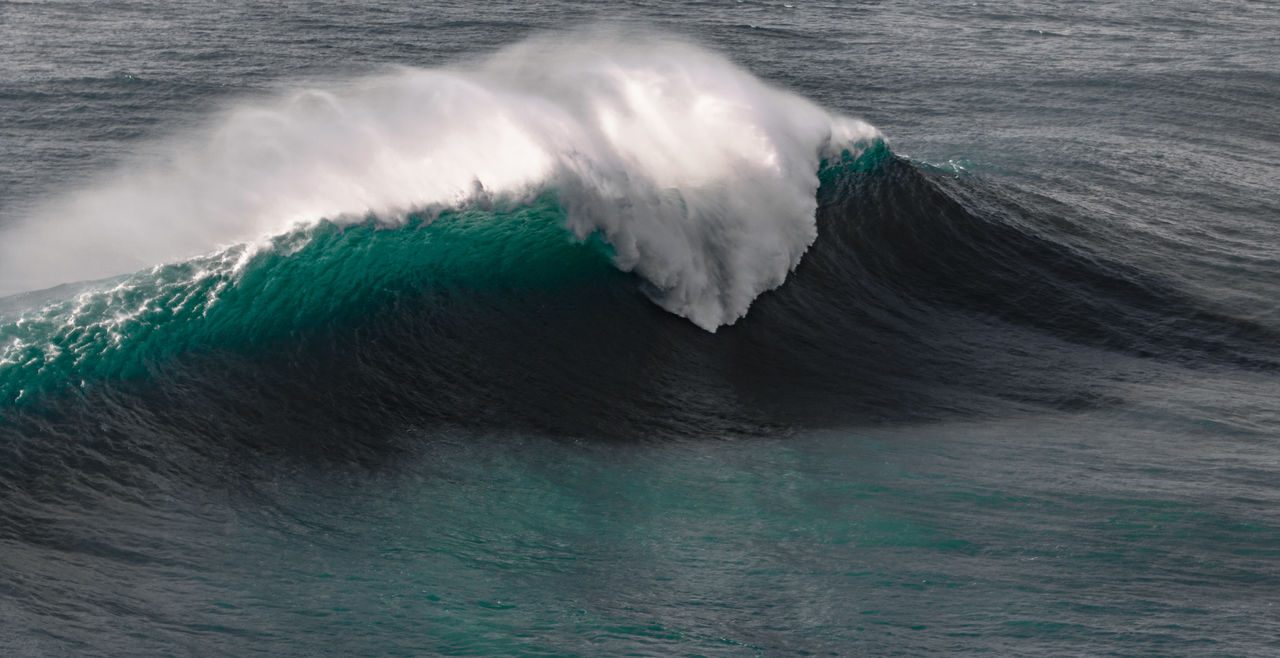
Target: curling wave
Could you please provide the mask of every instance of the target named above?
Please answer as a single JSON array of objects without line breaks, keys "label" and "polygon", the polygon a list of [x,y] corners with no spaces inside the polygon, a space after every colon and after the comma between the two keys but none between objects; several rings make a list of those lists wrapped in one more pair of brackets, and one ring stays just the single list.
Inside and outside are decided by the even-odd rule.
[{"label": "curling wave", "polygon": [[[326,426],[431,421],[621,434],[633,422],[644,432],[750,431],[757,423],[916,417],[991,410],[993,401],[1071,406],[1109,399],[1093,380],[1065,375],[1092,369],[1095,348],[1187,364],[1220,363],[1269,370],[1278,368],[1276,329],[1239,319],[1080,236],[1090,219],[980,179],[964,178],[894,155],[873,129],[766,86],[718,57],[684,44],[625,44],[603,59],[579,60],[579,49],[534,41],[465,70],[411,71],[235,111],[167,169],[135,174],[79,194],[53,219],[6,234],[1,270],[64,280],[112,272],[124,265],[88,257],[116,249],[150,263],[132,274],[0,298],[0,419],[23,416],[33,400],[49,399],[49,409],[87,397],[136,417],[176,409],[171,419],[246,416],[241,432],[254,433],[252,409],[286,405]],[[204,250],[203,255],[170,259],[173,250]],[[119,395],[142,397],[121,407]]]},{"label": "curling wave", "polygon": [[553,189],[566,212],[564,224],[580,241],[597,234],[611,246],[615,265],[644,277],[651,299],[709,331],[740,319],[759,293],[779,286],[817,236],[814,216],[819,160],[880,141],[879,133],[864,122],[833,115],[801,97],[772,88],[717,55],[684,43],[657,39],[621,40],[617,35],[581,34],[579,38],[537,39],[503,51],[478,64],[438,70],[403,69],[397,73],[293,93],[276,101],[233,108],[197,136],[175,141],[159,165],[129,170],[51,206],[0,241],[0,294],[122,274],[236,245],[269,243],[272,238],[315,223],[401,225],[454,207],[528,203]]},{"label": "curling wave", "polygon": [[821,418],[900,418],[992,409],[993,401],[1073,406],[1105,400],[1109,395],[1087,376],[1097,348],[1180,363],[1223,363],[1272,371],[1279,363],[1276,331],[1226,314],[1101,249],[1075,246],[1058,227],[1076,222],[1028,207],[989,181],[955,178],[895,156],[883,144],[822,164],[815,216],[821,236],[785,285],[757,300],[749,319],[712,335],[659,310],[644,298],[652,283],[616,268],[616,249],[598,233],[580,241],[564,230],[572,212],[553,190],[520,202],[407,215],[394,229],[373,218],[353,225],[326,221],[294,229],[259,246],[244,245],[78,289],[68,286],[0,301],[0,400],[12,413],[58,389],[99,400],[132,391],[164,399],[127,403],[134,410],[225,408],[204,418],[289,402],[301,419],[317,408],[354,415],[349,424],[369,428],[372,419],[442,419],[467,425],[544,426],[563,431],[626,432],[629,423],[697,434],[726,422],[735,432],[759,422],[822,422]]}]

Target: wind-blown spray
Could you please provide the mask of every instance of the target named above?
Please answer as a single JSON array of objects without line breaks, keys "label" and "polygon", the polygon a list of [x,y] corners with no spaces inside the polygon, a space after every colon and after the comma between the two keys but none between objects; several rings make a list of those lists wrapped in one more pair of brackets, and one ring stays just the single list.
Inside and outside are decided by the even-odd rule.
[{"label": "wind-blown spray", "polygon": [[167,157],[148,168],[127,170],[51,205],[0,240],[0,294],[125,273],[245,244],[269,244],[267,239],[317,221],[401,223],[409,214],[493,201],[519,202],[552,191],[567,210],[567,228],[581,240],[596,234],[612,246],[617,267],[642,275],[655,302],[710,331],[742,317],[757,294],[781,284],[815,238],[816,174],[821,158],[878,138],[875,130],[863,122],[837,117],[799,97],[768,86],[716,54],[679,42],[592,33],[573,39],[536,39],[499,52],[477,65],[434,70],[407,69],[236,107],[217,117],[205,130],[169,144]]}]

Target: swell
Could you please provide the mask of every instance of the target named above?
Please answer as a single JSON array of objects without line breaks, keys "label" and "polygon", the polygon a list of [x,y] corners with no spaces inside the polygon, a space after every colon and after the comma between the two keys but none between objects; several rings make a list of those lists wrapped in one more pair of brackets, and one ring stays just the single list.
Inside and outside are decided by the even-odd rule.
[{"label": "swell", "polygon": [[[900,420],[958,413],[988,413],[1012,402],[1068,407],[1111,400],[1107,373],[1083,374],[1099,351],[1183,366],[1276,369],[1275,330],[1236,318],[1107,253],[1104,245],[1082,246],[1073,227],[1086,220],[1032,208],[988,181],[945,175],[897,157],[882,145],[829,163],[821,169],[816,218],[822,236],[783,287],[761,296],[746,319],[712,335],[649,304],[651,281],[615,269],[615,249],[598,234],[580,242],[566,227],[570,212],[552,191],[529,203],[502,207],[464,207],[388,229],[374,221],[344,227],[327,221],[279,236],[268,246],[244,246],[139,273],[71,295],[52,293],[52,301],[9,300],[29,307],[1,323],[0,387],[7,417],[125,393],[164,400],[136,404],[181,409],[221,399],[219,417],[257,408],[263,398],[298,406],[291,419],[315,415],[305,409],[342,409],[367,427],[377,419],[542,428],[568,434],[698,433],[718,424],[748,432],[756,424]],[[271,389],[240,396],[253,381]]]},{"label": "swell", "polygon": [[[918,422],[1127,404],[1125,383],[1189,367],[1277,370],[1276,331],[1236,319],[1105,253],[1104,244],[1082,251],[1071,228],[1078,220],[1024,205],[987,181],[946,176],[895,156],[882,146],[823,167],[816,216],[821,236],[784,286],[760,296],[744,320],[712,334],[650,302],[643,277],[614,268],[612,248],[599,239],[580,242],[565,229],[566,210],[552,194],[522,207],[461,209],[394,229],[322,223],[281,237],[269,248],[199,259],[130,276],[43,317],[46,339],[66,347],[43,366],[0,369],[6,389],[45,387],[0,413],[0,541],[123,563],[146,559],[166,538],[139,536],[106,544],[93,539],[119,520],[169,512],[151,507],[158,500],[205,500],[211,492],[248,490],[300,468],[392,469],[428,442],[530,434],[594,441],[713,440],[783,435],[796,428]],[[33,331],[34,323],[8,323],[4,331]]]},{"label": "swell", "polygon": [[988,318],[1003,325],[1025,328],[1079,345],[1192,366],[1218,364],[1268,371],[1277,367],[1277,329],[1245,318],[1249,309],[1222,308],[1183,289],[1163,273],[1144,270],[1125,255],[1131,245],[1114,243],[1091,229],[1095,219],[1073,208],[980,178],[956,175],[892,158],[880,169],[825,179],[818,214],[826,245],[804,269],[823,281],[842,281],[861,306],[876,306],[896,315],[937,315],[955,312]]}]

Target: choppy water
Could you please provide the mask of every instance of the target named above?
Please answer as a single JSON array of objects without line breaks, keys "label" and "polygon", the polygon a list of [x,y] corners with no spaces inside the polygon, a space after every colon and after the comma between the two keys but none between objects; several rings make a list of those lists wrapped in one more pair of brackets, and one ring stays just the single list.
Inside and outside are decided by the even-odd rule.
[{"label": "choppy water", "polygon": [[1280,649],[1280,447],[1280,87],[1275,3],[794,3],[499,3],[417,6],[406,3],[0,3],[0,445],[0,646],[8,655],[855,654],[991,653],[1268,655]]}]

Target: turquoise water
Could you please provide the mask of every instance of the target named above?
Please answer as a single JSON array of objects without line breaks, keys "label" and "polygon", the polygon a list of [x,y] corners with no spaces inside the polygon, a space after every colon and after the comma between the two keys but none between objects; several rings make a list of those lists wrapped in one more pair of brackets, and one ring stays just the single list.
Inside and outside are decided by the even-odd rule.
[{"label": "turquoise water", "polygon": [[424,289],[464,291],[479,295],[502,291],[572,286],[572,282],[610,277],[610,248],[595,237],[582,244],[564,229],[564,213],[552,197],[502,210],[449,210],[436,217],[410,217],[402,228],[383,229],[371,222],[346,227],[329,222],[283,235],[262,246],[243,246],[106,282],[90,284],[85,291],[59,291],[51,301],[11,299],[13,308],[0,323],[0,343],[7,345],[0,360],[0,398],[25,404],[49,389],[143,376],[156,364],[185,353],[227,349],[243,352],[276,346],[301,332],[332,324],[342,325],[392,304],[397,297],[419,295]]},{"label": "turquoise water", "polygon": [[[1240,1],[1195,8],[1148,3],[592,3],[415,4],[391,1],[364,3],[0,3],[0,254],[47,253],[81,265],[57,246],[220,230],[246,218],[213,211],[342,192],[362,200],[405,171],[370,155],[430,142],[490,177],[539,159],[501,123],[469,124],[496,104],[509,124],[539,117],[566,171],[509,197],[485,188],[402,212],[307,217],[256,242],[208,240],[199,250],[88,281],[51,271],[58,286],[0,297],[0,653],[7,655],[1270,655],[1280,652],[1280,449],[1280,239],[1280,122],[1273,5]],[[664,65],[619,87],[597,74],[600,126],[613,125],[628,157],[602,158],[568,117],[595,96],[525,96],[474,73],[495,51],[542,35],[519,63],[543,91],[604,60],[600,22],[632,57]],[[779,286],[760,285],[745,318],[699,327],[666,303],[678,285],[651,262],[706,278],[726,306],[769,248],[808,238],[817,235]],[[691,79],[755,93],[647,106],[663,121],[627,123],[626,94],[687,87]],[[822,163],[827,113],[864,118],[881,132],[856,157]],[[801,187],[816,221],[776,232],[767,210],[792,198]],[[325,175],[263,178],[217,164],[238,147],[248,162]],[[59,219],[50,210],[75,209],[78,230],[32,242],[31,219]],[[365,83],[405,71],[434,71],[406,98]],[[235,141],[235,112],[269,114],[257,143]],[[704,50],[636,50],[635,32],[696,42]],[[146,197],[88,193],[117,186],[175,197],[156,212]],[[626,229],[664,212],[676,220],[634,242]],[[272,114],[279,98],[317,103],[314,114]],[[493,103],[434,102],[479,87]],[[795,95],[783,104],[754,88],[757,78]],[[180,176],[190,170],[224,176],[208,190]],[[722,117],[687,131],[685,117]]]}]

